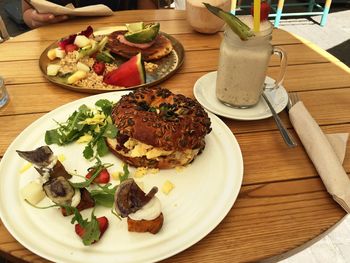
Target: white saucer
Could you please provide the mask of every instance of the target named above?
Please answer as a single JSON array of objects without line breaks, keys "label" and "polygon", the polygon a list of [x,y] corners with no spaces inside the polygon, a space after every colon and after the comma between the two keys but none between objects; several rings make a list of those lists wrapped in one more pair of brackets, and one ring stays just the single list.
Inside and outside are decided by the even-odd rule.
[{"label": "white saucer", "polygon": [[[272,114],[265,101],[261,98],[257,105],[253,107],[245,109],[239,109],[230,107],[225,105],[218,100],[215,93],[216,79],[217,71],[206,74],[197,80],[194,86],[194,95],[198,102],[205,108],[215,114],[232,119],[241,120],[258,120],[268,118],[272,116]],[[268,90],[264,91],[274,108],[277,113],[281,112],[286,106],[288,102],[288,94],[282,85],[276,90]],[[269,84],[273,84],[274,80],[270,77],[266,77],[265,83]]]}]

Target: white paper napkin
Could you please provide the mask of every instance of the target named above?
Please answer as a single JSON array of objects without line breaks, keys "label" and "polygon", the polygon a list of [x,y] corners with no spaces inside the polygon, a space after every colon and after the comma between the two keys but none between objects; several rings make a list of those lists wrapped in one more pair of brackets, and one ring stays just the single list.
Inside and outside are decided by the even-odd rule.
[{"label": "white paper napkin", "polygon": [[84,7],[74,8],[75,7],[71,4],[70,4],[66,6],[61,6],[50,2],[45,0],[31,0],[30,2],[35,8],[39,13],[50,13],[56,15],[82,16],[106,16],[113,15],[113,11],[108,7],[104,5],[101,4],[88,6]]},{"label": "white paper napkin", "polygon": [[321,178],[327,190],[332,196],[336,202],[338,202],[347,213],[350,213],[350,180],[342,165],[345,154],[346,145],[348,137],[348,134],[334,134],[326,136],[312,117],[301,101],[299,101],[290,109],[289,114],[290,120],[302,143]]}]

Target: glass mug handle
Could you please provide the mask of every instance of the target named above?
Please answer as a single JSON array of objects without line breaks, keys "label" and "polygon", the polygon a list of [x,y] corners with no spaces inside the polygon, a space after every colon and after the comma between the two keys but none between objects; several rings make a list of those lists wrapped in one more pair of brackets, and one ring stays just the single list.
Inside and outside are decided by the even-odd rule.
[{"label": "glass mug handle", "polygon": [[282,83],[284,79],[287,65],[287,55],[285,51],[278,47],[273,46],[272,53],[272,55],[276,55],[279,56],[280,64],[280,72],[278,78],[276,79],[274,84],[270,85],[265,85],[264,89],[277,89]]}]

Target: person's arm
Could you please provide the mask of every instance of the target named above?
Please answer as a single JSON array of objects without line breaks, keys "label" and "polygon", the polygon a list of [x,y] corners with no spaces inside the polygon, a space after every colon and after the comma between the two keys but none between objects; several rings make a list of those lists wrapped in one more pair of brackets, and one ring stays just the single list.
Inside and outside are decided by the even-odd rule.
[{"label": "person's arm", "polygon": [[157,0],[138,0],[138,9],[157,9],[158,7],[158,5],[156,3],[159,1]]},{"label": "person's arm", "polygon": [[26,25],[31,28],[35,28],[49,24],[54,23],[60,22],[64,20],[68,19],[68,16],[56,16],[52,14],[47,13],[43,14],[39,13],[24,1],[22,0],[22,13],[23,19]]}]

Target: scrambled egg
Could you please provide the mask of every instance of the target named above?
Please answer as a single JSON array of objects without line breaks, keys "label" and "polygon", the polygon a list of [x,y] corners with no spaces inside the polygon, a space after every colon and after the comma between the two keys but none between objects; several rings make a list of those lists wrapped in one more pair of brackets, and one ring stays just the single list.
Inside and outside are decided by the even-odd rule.
[{"label": "scrambled egg", "polygon": [[66,160],[66,158],[64,154],[60,154],[59,156],[58,154],[58,159],[61,163],[62,162]]},{"label": "scrambled egg", "polygon": [[85,133],[83,136],[79,137],[79,139],[75,142],[80,143],[86,143],[90,142],[93,138],[91,134]]},{"label": "scrambled egg", "polygon": [[145,156],[148,159],[156,159],[159,157],[172,155],[171,157],[180,161],[180,163],[186,163],[191,160],[197,155],[199,150],[197,149],[194,150],[188,149],[182,152],[178,151],[167,151],[160,148],[155,147],[143,143],[131,138],[129,138],[124,144],[124,145],[129,151],[127,155],[127,156],[134,157],[141,157]]},{"label": "scrambled egg", "polygon": [[79,122],[79,124],[86,124],[91,125],[100,124],[104,124],[104,122],[106,118],[105,114],[103,113],[97,113],[91,118],[87,118],[83,121]]},{"label": "scrambled egg", "polygon": [[143,175],[150,174],[148,173],[154,174],[159,172],[159,169],[153,168],[142,167],[138,167],[135,172],[134,175],[135,178],[139,178],[145,176]]},{"label": "scrambled egg", "polygon": [[167,195],[171,192],[174,188],[175,187],[173,183],[168,180],[166,181],[165,182],[162,187],[162,192]]}]

